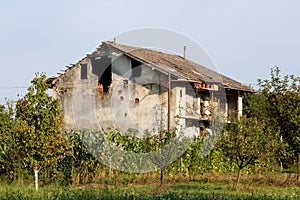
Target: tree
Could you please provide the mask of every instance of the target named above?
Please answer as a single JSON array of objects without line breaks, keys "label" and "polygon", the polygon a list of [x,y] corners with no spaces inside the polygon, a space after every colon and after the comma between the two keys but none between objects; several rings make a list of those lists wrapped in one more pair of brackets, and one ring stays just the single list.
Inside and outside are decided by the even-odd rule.
[{"label": "tree", "polygon": [[21,150],[22,142],[22,135],[29,129],[24,121],[14,119],[15,111],[14,106],[14,102],[10,101],[7,101],[5,106],[0,104],[0,165],[1,167],[0,172],[6,174],[10,180],[16,180],[20,176],[19,172],[21,171],[24,166],[23,159],[24,161],[24,155]]},{"label": "tree", "polygon": [[236,164],[238,168],[238,172],[235,186],[238,187],[238,185],[240,180],[241,174],[242,169],[249,165],[254,164],[264,152],[264,147],[266,142],[266,138],[263,130],[264,126],[262,123],[255,118],[246,118],[244,117],[239,120],[234,121],[228,124],[222,136],[220,143],[219,143],[224,153],[230,160]]},{"label": "tree", "polygon": [[293,75],[288,75],[281,77],[279,68],[278,67],[271,69],[271,80],[259,80],[259,85],[260,87],[259,92],[266,101],[265,104],[266,115],[265,117],[268,121],[268,125],[271,126],[275,130],[279,130],[283,142],[288,144],[287,149],[287,153],[285,157],[284,167],[291,168],[296,162],[298,156],[298,170],[300,167],[300,78]]},{"label": "tree", "polygon": [[22,152],[26,154],[25,161],[27,165],[35,170],[36,182],[36,190],[37,188],[37,174],[40,169],[56,165],[58,160],[61,160],[68,151],[65,139],[62,133],[63,117],[57,100],[47,94],[48,86],[46,82],[46,76],[44,73],[35,75],[37,76],[31,81],[31,86],[29,87],[25,96],[17,101],[16,106],[16,119],[25,121],[29,128],[23,135],[22,142],[23,140]]},{"label": "tree", "polygon": [[270,116],[268,111],[269,107],[269,103],[259,90],[257,93],[252,93],[245,95],[244,102],[244,112],[246,117],[250,118],[254,118],[261,122],[264,126],[263,128],[266,139],[265,150],[264,154],[259,161],[260,161],[260,166],[263,166],[263,168],[268,170],[278,168],[278,162],[282,169],[282,160],[286,157],[287,153],[286,149],[288,144],[282,140],[280,133],[280,129],[277,127],[275,127],[272,120],[270,120],[271,116]]}]

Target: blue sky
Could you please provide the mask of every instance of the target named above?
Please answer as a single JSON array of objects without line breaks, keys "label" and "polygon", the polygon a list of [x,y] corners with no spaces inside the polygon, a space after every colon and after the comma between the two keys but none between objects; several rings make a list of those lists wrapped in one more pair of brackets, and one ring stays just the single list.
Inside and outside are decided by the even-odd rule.
[{"label": "blue sky", "polygon": [[0,13],[0,56],[1,60],[0,103],[4,103],[4,98],[16,99],[18,94],[24,95],[26,89],[21,87],[27,87],[35,72],[46,72],[48,76],[54,75],[70,63],[75,63],[86,54],[92,52],[102,41],[124,32],[147,27],[154,27],[176,31],[192,39],[206,50],[220,72],[246,84],[256,84],[257,78],[268,79],[270,72],[270,68],[276,66],[280,67],[283,74],[294,74],[300,77],[300,28],[299,24],[300,16],[300,1],[296,0],[199,0],[192,1],[160,0],[81,0],[29,0],[23,1],[11,0],[1,2]]}]

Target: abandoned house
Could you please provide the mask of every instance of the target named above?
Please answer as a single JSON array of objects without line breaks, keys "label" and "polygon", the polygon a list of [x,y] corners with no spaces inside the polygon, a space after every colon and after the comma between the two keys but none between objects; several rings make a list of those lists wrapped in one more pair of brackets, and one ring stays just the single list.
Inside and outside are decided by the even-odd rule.
[{"label": "abandoned house", "polygon": [[209,126],[213,111],[220,113],[225,120],[242,115],[242,98],[245,93],[252,92],[251,88],[205,67],[186,59],[185,56],[174,55],[149,49],[118,44],[115,42],[105,41],[92,53],[87,55],[75,64],[70,66],[56,77],[49,78],[48,82],[51,86],[54,97],[60,99],[61,107],[64,114],[64,129],[99,128],[115,128],[123,131],[136,130],[140,133],[147,131],[155,133],[159,130],[166,129],[184,130],[189,134],[198,134],[203,126]]}]

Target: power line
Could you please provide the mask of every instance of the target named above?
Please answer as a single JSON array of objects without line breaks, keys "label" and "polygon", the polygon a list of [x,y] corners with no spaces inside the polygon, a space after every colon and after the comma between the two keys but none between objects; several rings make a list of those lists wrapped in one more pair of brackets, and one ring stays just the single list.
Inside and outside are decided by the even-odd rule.
[{"label": "power line", "polygon": [[29,87],[15,86],[11,86],[9,87],[0,87],[0,89],[25,89]]}]

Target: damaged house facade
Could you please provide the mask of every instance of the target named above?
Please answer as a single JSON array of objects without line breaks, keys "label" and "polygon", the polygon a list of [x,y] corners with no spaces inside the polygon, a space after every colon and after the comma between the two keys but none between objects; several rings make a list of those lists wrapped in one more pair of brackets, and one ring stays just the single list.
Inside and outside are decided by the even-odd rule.
[{"label": "damaged house facade", "polygon": [[105,41],[96,50],[65,70],[56,77],[52,77],[47,80],[53,91],[53,96],[59,99],[64,115],[64,129],[100,129],[114,128],[124,132],[131,130],[136,130],[141,134],[147,131],[154,134],[161,130],[169,130],[184,131],[190,135],[198,135],[203,129],[203,125],[208,128],[214,112],[218,112],[222,118],[226,121],[233,117],[242,116],[242,99],[244,94],[253,91],[249,87],[189,60],[184,56],[174,55],[149,49],[118,44],[114,42]]}]

